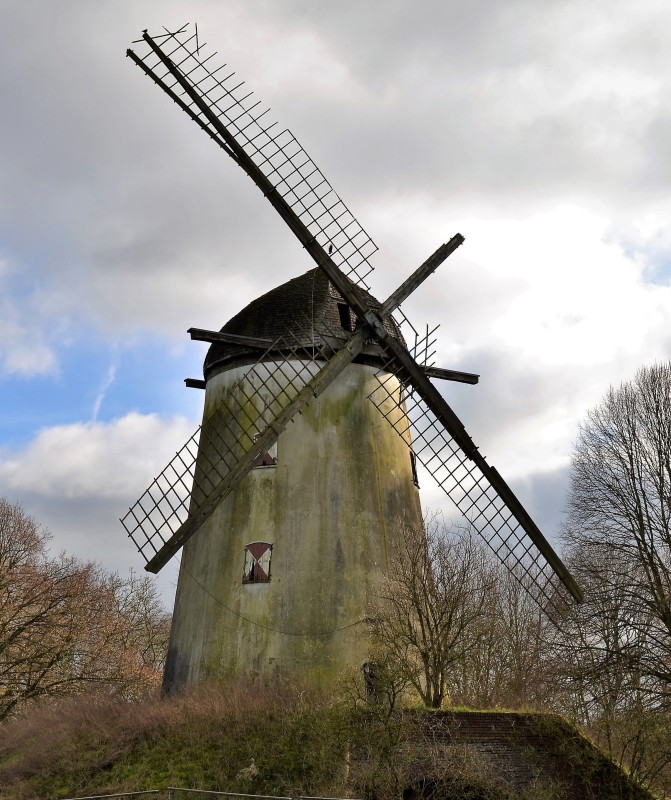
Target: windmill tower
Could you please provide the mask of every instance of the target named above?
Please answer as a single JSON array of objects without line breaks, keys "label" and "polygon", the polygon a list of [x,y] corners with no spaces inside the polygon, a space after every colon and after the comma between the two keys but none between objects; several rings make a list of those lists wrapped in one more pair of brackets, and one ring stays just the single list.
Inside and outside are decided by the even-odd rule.
[{"label": "windmill tower", "polygon": [[418,460],[505,564],[525,574],[531,590],[544,607],[582,596],[572,577],[498,472],[488,464],[430,378],[477,383],[475,375],[428,366],[429,334],[421,338],[400,309],[400,305],[464,240],[459,234],[441,246],[382,304],[368,292],[369,259],[377,248],[288,129],[279,132],[226,66],[214,68],[196,34],[187,27],[152,37],[145,30],[138,50],[126,54],[248,174],[297,237],[318,267],[260,296],[216,332],[190,328],[191,338],[211,343],[204,367],[204,380],[187,380],[187,385],[205,389],[203,425],[123,518],[124,526],[147,561],[146,569],[155,573],[183,547],[165,682],[167,690],[214,677],[255,675],[292,677],[327,684],[346,666],[361,666],[367,659],[366,606],[394,550],[401,525],[422,526],[415,466]]},{"label": "windmill tower", "polygon": [[[402,525],[423,525],[408,436],[400,438],[367,397],[374,395],[390,415],[399,418],[399,406],[384,395],[378,380],[385,361],[369,344],[326,390],[307,405],[269,450],[260,451],[249,473],[185,545],[181,560],[166,686],[189,684],[211,675],[303,675],[321,683],[331,681],[348,665],[365,662],[367,625],[360,622]],[[205,411],[195,486],[203,482],[200,473],[211,474],[219,462],[221,432],[232,430],[251,445],[266,427],[277,398],[295,391],[294,382],[307,383],[320,366],[320,351],[339,344],[354,327],[355,319],[322,270],[316,268],[253,301],[222,328],[225,335],[268,338],[262,354],[248,343],[213,342],[205,361]],[[400,333],[392,323],[388,335],[400,338]]]}]

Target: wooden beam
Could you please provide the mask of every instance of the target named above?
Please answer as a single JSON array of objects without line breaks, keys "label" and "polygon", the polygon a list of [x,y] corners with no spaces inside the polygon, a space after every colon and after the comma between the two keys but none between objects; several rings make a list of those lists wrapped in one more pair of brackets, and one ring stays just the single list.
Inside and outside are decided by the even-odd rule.
[{"label": "wooden beam", "polygon": [[200,379],[186,378],[184,382],[187,388],[193,388],[203,390],[206,388],[206,384],[205,380]]},{"label": "wooden beam", "polygon": [[256,349],[267,350],[273,342],[273,340],[259,337],[250,337],[218,331],[213,331],[191,327],[187,331],[190,335],[192,340],[214,343],[223,343],[248,347]]},{"label": "wooden beam", "polygon": [[449,242],[441,246],[396,289],[387,299],[380,310],[380,315],[383,319],[396,309],[415,289],[435,271],[440,264],[464,242],[464,237],[458,232]]},{"label": "wooden beam", "polygon": [[476,385],[479,381],[479,375],[465,372],[446,369],[435,367],[423,367],[424,374],[428,377]]}]

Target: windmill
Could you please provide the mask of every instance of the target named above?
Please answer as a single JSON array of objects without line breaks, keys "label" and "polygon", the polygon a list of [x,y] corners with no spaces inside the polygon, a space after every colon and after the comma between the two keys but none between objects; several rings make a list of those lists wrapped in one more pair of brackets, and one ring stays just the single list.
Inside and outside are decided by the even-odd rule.
[{"label": "windmill", "polygon": [[401,304],[464,240],[459,233],[440,247],[382,303],[371,296],[367,280],[376,246],[290,131],[279,128],[227,65],[215,66],[215,56],[188,26],[151,37],[146,31],[126,54],[251,178],[313,259],[317,267],[258,298],[217,331],[190,328],[191,339],[210,343],[202,380],[188,379],[186,385],[206,390],[202,425],[121,521],[153,573],[158,571],[183,547],[165,681],[167,690],[215,676],[290,675],[326,682],[346,665],[361,665],[367,658],[366,604],[397,543],[399,525],[422,525],[415,463],[420,462],[470,524],[546,609],[582,598],[579,587],[503,478],[489,465],[431,379],[477,383],[478,376],[429,365],[433,330],[421,335],[402,312]]}]

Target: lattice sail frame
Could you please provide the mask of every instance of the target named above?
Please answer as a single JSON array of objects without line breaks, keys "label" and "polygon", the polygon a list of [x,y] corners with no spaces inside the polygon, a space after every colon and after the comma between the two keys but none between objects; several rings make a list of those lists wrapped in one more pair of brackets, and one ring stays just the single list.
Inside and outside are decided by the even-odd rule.
[{"label": "lattice sail frame", "polygon": [[411,377],[392,357],[376,374],[381,391],[377,390],[368,397],[392,427],[407,443],[410,435],[412,452],[468,523],[482,538],[500,561],[546,612],[556,614],[571,603],[571,595],[537,546],[522,527],[512,512],[477,464],[470,459],[438,418],[413,389]]},{"label": "lattice sail frame", "polygon": [[[167,32],[152,37],[178,68],[182,75],[232,134],[240,146],[269,180],[335,263],[353,282],[370,291],[367,279],[374,269],[369,261],[379,248],[357,220],[292,132],[281,128],[267,117],[270,109],[264,107],[226,65],[213,66],[216,51],[206,56],[207,44],[198,41],[197,33],[187,24],[175,32]],[[143,47],[138,53],[128,49],[127,54],[156,82],[175,99],[191,118],[234,159],[236,158],[218,132],[173,76],[145,38],[132,42]],[[425,366],[429,365],[427,343],[439,326],[421,335],[399,306],[393,316],[409,344],[413,357]]]},{"label": "lattice sail frame", "polygon": [[189,517],[195,513],[245,454],[254,449],[255,434],[263,432],[295,398],[320,369],[345,345],[350,337],[342,330],[332,330],[321,320],[319,333],[315,332],[312,321],[307,316],[296,322],[295,330],[277,339],[229,389],[213,413],[209,415],[120,521],[141,555],[149,561]]},{"label": "lattice sail frame", "polygon": [[[152,37],[216,115],[310,231],[325,251],[332,247],[331,258],[350,279],[368,289],[366,278],[374,270],[368,260],[378,248],[289,129],[281,129],[267,118],[270,108],[265,108],[225,64],[214,67],[215,51],[206,56],[207,44],[198,42],[196,34],[186,25],[179,30]],[[128,52],[138,64],[162,81],[162,87],[179,98],[184,109],[220,146],[232,155],[226,143],[194,102],[186,93],[145,39],[132,43],[143,46],[139,53]]]}]

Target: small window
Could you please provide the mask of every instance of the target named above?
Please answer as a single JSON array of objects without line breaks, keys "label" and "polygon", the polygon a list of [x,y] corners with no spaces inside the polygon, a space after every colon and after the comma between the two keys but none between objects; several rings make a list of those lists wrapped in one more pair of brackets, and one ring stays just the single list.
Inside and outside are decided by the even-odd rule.
[{"label": "small window", "polygon": [[416,457],[413,451],[411,449],[410,454],[410,458],[412,475],[412,479],[415,486],[419,488],[418,476],[417,469],[416,461]]},{"label": "small window", "polygon": [[254,542],[245,546],[245,557],[243,577],[243,583],[269,582],[271,571],[271,557],[273,545],[265,542]]},{"label": "small window", "polygon": [[[260,452],[254,462],[253,467],[254,469],[266,467],[272,467],[277,465],[277,443],[275,442],[268,452]],[[253,437],[253,443],[257,441],[261,434],[257,432]]]},{"label": "small window", "polygon": [[344,303],[337,303],[340,321],[342,329],[349,332],[353,332],[352,318],[350,309],[348,305]]}]

